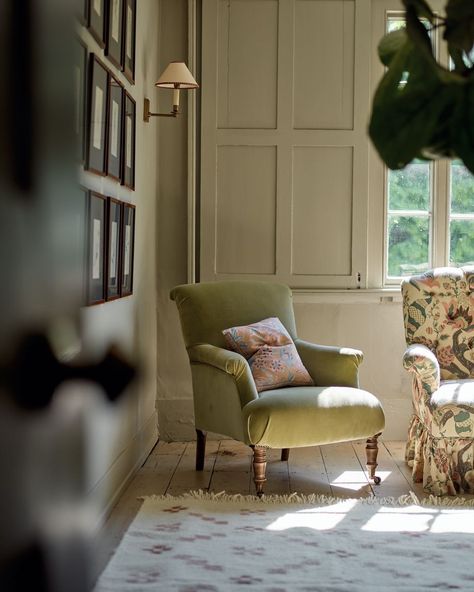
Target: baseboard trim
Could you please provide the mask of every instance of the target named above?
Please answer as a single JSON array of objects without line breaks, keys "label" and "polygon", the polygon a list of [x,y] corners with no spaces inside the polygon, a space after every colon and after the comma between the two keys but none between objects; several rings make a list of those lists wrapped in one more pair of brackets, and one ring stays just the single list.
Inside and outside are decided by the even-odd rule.
[{"label": "baseboard trim", "polygon": [[[157,414],[155,410],[150,417],[129,443],[128,445],[114,461],[110,467],[100,480],[89,493],[87,497],[104,500],[98,509],[98,518],[97,528],[100,529],[130,482],[143,464],[158,440],[158,433]],[[112,491],[108,491],[111,483],[118,483]]]}]

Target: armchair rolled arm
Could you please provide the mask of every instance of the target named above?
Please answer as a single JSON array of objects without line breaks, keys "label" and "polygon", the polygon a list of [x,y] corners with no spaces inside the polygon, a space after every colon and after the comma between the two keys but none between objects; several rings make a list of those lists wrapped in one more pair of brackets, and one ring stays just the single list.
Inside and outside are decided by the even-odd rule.
[{"label": "armchair rolled arm", "polygon": [[206,364],[224,372],[233,378],[237,388],[242,407],[252,400],[259,398],[248,362],[242,355],[231,351],[208,344],[200,344],[188,348],[188,353],[191,363],[197,363]]},{"label": "armchair rolled arm", "polygon": [[317,386],[342,386],[359,387],[358,372],[358,368],[363,359],[363,354],[360,350],[319,345],[296,339],[295,344],[302,361]]},{"label": "armchair rolled arm", "polygon": [[429,395],[440,388],[440,370],[439,363],[434,353],[427,347],[421,344],[412,344],[406,350],[403,357],[403,365],[406,370],[415,374],[421,381],[424,389]]}]

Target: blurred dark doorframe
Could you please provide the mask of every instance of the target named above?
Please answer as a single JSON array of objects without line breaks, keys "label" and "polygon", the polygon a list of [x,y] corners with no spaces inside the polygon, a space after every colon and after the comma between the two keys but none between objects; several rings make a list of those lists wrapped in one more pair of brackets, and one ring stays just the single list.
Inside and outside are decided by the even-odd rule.
[{"label": "blurred dark doorframe", "polygon": [[[55,355],[61,354],[61,348],[70,346],[68,335],[74,332],[82,297],[84,198],[77,185],[75,155],[72,132],[73,100],[72,70],[75,19],[73,3],[62,0],[0,0],[0,15],[0,368],[0,591],[82,592],[90,588],[88,538],[94,526],[94,517],[85,503],[87,462],[84,455],[84,410],[96,379],[113,399],[121,388],[111,381],[109,365],[93,365],[71,370],[54,356],[49,344],[56,347]],[[115,362],[121,386],[131,379],[131,369],[112,357],[107,362]],[[90,382],[71,382],[57,389],[61,382],[76,375]]]}]

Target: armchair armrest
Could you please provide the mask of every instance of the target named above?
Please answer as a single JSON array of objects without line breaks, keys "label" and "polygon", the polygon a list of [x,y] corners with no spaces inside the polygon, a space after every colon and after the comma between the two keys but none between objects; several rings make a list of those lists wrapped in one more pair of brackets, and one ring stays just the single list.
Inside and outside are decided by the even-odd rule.
[{"label": "armchair armrest", "polygon": [[403,365],[406,370],[415,374],[415,376],[421,380],[424,389],[430,395],[440,387],[440,370],[439,363],[434,353],[427,347],[421,344],[412,344],[406,350],[403,357]]},{"label": "armchair armrest", "polygon": [[188,353],[191,363],[199,363],[208,365],[224,372],[233,378],[237,388],[242,407],[251,401],[258,398],[258,395],[253,377],[246,359],[240,354],[208,344],[200,344],[188,348]]},{"label": "armchair armrest", "polygon": [[319,345],[296,339],[295,344],[303,363],[317,386],[342,386],[359,387],[358,374],[358,368],[363,359],[363,353],[359,350]]}]

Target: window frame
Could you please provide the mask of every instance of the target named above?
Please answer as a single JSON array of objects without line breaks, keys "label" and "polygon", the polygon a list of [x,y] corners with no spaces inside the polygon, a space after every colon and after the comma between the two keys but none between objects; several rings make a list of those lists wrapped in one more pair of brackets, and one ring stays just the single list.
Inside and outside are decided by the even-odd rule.
[{"label": "window frame", "polygon": [[[397,212],[389,208],[389,170],[377,155],[372,145],[370,151],[370,176],[369,209],[371,216],[369,224],[373,238],[368,241],[369,257],[369,285],[387,289],[397,287],[405,276],[388,276],[389,215]],[[470,214],[451,214],[451,161],[445,160],[430,162],[430,209],[428,213],[430,221],[429,225],[428,262],[429,268],[450,265],[450,227],[452,219],[465,219],[474,220],[474,211]],[[386,30],[389,17],[403,16],[404,12],[400,2],[396,0],[372,0],[372,29],[371,33],[372,43],[372,97],[384,70],[378,58],[376,47]],[[435,53],[442,63],[448,64],[448,55],[446,46],[438,34],[435,41]],[[439,0],[432,0],[433,10],[441,10],[443,3]],[[400,214],[410,215],[410,211],[400,210]],[[378,244],[379,257],[374,256]],[[376,229],[377,219],[379,226],[380,230]]]}]

